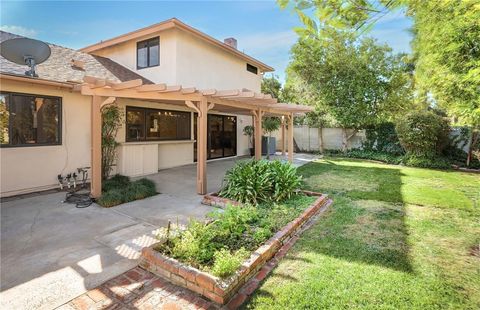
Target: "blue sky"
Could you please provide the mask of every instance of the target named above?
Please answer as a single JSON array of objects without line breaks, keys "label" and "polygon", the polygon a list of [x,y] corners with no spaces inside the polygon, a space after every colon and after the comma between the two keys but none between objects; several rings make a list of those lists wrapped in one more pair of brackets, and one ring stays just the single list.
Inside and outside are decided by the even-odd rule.
[{"label": "blue sky", "polygon": [[[238,48],[248,54],[274,67],[278,76],[283,82],[285,69],[288,63],[290,48],[298,38],[291,28],[301,25],[296,15],[288,10],[281,10],[274,1],[148,1],[144,2],[114,1],[56,1],[50,2],[40,1],[26,2],[1,0],[0,26],[2,30],[19,34],[76,49],[143,27],[153,24],[172,17],[176,17],[190,25],[220,40],[232,36],[238,39]],[[403,16],[403,12],[393,12],[380,19],[369,34],[380,41],[389,44],[396,52],[410,52],[409,42],[411,37],[408,30],[411,26],[411,21]]]}]

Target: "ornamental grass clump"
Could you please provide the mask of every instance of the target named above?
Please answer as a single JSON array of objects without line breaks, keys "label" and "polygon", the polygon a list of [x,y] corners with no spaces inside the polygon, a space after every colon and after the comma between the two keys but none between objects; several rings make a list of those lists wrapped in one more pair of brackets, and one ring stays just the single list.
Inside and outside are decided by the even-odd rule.
[{"label": "ornamental grass clump", "polygon": [[118,174],[103,182],[101,197],[97,201],[97,203],[104,207],[112,207],[123,203],[146,198],[157,194],[155,183],[149,179],[143,178],[132,182],[129,177]]},{"label": "ornamental grass clump", "polygon": [[297,175],[296,168],[288,162],[260,160],[250,160],[237,163],[234,167],[227,171],[224,180],[224,185],[219,194],[220,196],[238,201],[244,203],[250,203],[255,205],[264,202],[278,202],[291,197],[299,188],[301,184],[301,177]]}]

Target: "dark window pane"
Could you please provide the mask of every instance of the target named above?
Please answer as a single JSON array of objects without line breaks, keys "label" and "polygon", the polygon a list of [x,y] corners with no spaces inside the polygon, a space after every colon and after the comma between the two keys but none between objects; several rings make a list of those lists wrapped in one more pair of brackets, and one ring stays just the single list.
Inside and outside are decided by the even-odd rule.
[{"label": "dark window pane", "polygon": [[8,119],[2,116],[2,120],[5,124],[9,121],[9,129],[2,128],[3,140],[2,144],[6,144],[10,138],[10,145],[29,145],[40,144],[44,145],[61,143],[61,102],[60,98],[45,97],[30,95],[12,94],[10,95],[2,95],[3,98],[10,98],[11,102],[8,103],[9,114]]},{"label": "dark window pane", "polygon": [[159,65],[159,37],[143,41],[137,43],[137,68],[142,69],[140,68],[145,68]]},{"label": "dark window pane", "polygon": [[155,66],[159,65],[159,47],[158,40],[155,41],[157,42],[150,46],[149,51],[149,66]]},{"label": "dark window pane", "polygon": [[191,123],[190,119],[191,115],[190,113],[179,113],[179,117],[177,119],[177,138],[180,139],[190,139],[191,137]]},{"label": "dark window pane", "polygon": [[[58,143],[59,137],[59,115],[58,111],[59,105],[57,99],[45,98],[35,98],[36,110],[37,110],[36,117],[36,127],[34,123],[34,125],[37,129],[37,143]],[[35,124],[35,117],[34,122]]]},{"label": "dark window pane", "polygon": [[8,100],[8,95],[6,94],[0,94],[0,144],[8,144],[9,142],[9,119]]},{"label": "dark window pane", "polygon": [[139,109],[129,108],[127,110],[126,121],[127,141],[137,141],[145,139],[145,134],[144,130],[145,124],[144,113],[143,109]]},{"label": "dark window pane", "polygon": [[35,108],[34,98],[25,96],[13,95],[12,98],[11,109],[12,133],[12,145],[32,144],[36,143],[36,131],[34,127],[34,116]]},{"label": "dark window pane", "polygon": [[146,68],[148,65],[148,48],[145,43],[141,45],[139,45],[137,49],[137,67],[140,68]]},{"label": "dark window pane", "polygon": [[161,112],[151,111],[147,111],[147,117],[146,115],[147,125],[147,139],[159,139],[160,137],[160,132]]},{"label": "dark window pane", "polygon": [[254,66],[247,63],[247,71],[251,72],[252,73],[257,74],[258,72],[258,68]]}]

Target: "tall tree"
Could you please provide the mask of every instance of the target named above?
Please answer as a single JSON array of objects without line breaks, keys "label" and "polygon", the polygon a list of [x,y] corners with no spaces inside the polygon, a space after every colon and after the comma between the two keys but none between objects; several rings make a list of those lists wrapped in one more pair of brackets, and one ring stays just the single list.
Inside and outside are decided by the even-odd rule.
[{"label": "tall tree", "polygon": [[[470,127],[470,146],[475,145],[480,135],[480,1],[467,0],[461,1],[456,0],[432,1],[410,0],[408,13],[414,18],[414,34],[413,47],[416,60],[415,78],[419,93],[432,98],[437,105],[445,109],[461,125]],[[471,157],[472,147],[469,148],[467,162],[468,166]]]},{"label": "tall tree", "polygon": [[278,77],[272,74],[270,77],[265,76],[262,80],[261,85],[261,92],[266,94],[270,94],[273,98],[279,98],[281,93],[282,85],[280,81],[279,82]]},{"label": "tall tree", "polygon": [[[348,140],[360,129],[373,125],[390,118],[401,111],[408,109],[411,104],[411,90],[408,74],[408,67],[402,60],[402,55],[394,55],[388,46],[376,44],[375,40],[368,38],[358,39],[352,32],[336,31],[330,28],[328,34],[320,38],[301,38],[297,44],[292,48],[292,60],[288,69],[289,76],[293,74],[296,84],[303,85],[306,97],[320,107],[319,111],[326,109],[339,125],[344,129],[343,150],[346,150]],[[354,128],[354,133],[347,137],[347,128]]]}]

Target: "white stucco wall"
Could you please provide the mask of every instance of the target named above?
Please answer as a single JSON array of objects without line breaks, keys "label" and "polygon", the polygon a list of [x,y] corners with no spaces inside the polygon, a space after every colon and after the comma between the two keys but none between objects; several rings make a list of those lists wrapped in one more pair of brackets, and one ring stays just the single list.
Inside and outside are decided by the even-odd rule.
[{"label": "white stucco wall", "polygon": [[[104,57],[109,58],[135,72],[152,81],[155,83],[165,83],[169,85],[177,85],[176,72],[177,44],[176,33],[179,30],[171,29],[162,32],[119,44],[94,52],[93,54]],[[145,68],[137,70],[137,57],[136,53],[137,43],[138,42],[159,36],[160,48],[160,65],[155,67]]]},{"label": "white stucco wall", "polygon": [[224,89],[239,89],[246,88],[260,93],[261,79],[260,68],[257,75],[246,70],[246,62],[226,51],[210,44],[186,32],[178,31],[177,36],[177,75],[176,79],[178,84],[196,87],[200,89],[208,89],[213,88],[221,90]]},{"label": "white stucco wall", "polygon": [[[254,74],[246,70],[246,61],[189,33],[178,29],[170,29],[96,51],[93,54],[109,58],[156,83],[166,83],[170,85],[181,85],[185,87],[195,87],[199,89],[209,89],[213,88],[221,90],[230,89],[240,89],[245,88],[259,92],[262,78],[261,72]],[[137,42],[151,38],[160,37],[160,65],[155,67],[141,69],[137,70],[136,63],[136,48]]]},{"label": "white stucco wall", "polygon": [[78,167],[90,166],[90,98],[64,89],[53,87],[2,80],[0,90],[5,91],[62,97],[62,144],[54,146],[0,147],[1,175],[0,189],[2,197],[29,192],[38,191],[57,187],[57,175],[75,172]]},{"label": "white stucco wall", "polygon": [[[119,155],[118,159],[116,172],[130,176],[137,176],[155,173],[159,170],[184,165],[194,163],[194,142],[193,130],[194,114],[184,105],[126,99],[120,99],[116,102],[122,109],[125,114],[127,106],[133,106],[160,109],[179,111],[188,111],[192,113],[191,118],[191,130],[192,128],[191,140],[163,141],[126,142],[125,126],[121,127],[117,135],[117,140],[120,144],[118,150]],[[248,137],[243,135],[243,128],[248,125],[251,125],[251,116],[237,115],[237,156],[247,155],[249,152]],[[212,110],[210,114],[235,115],[233,114],[227,114]]]}]

